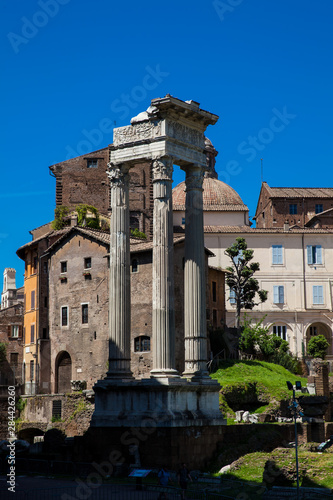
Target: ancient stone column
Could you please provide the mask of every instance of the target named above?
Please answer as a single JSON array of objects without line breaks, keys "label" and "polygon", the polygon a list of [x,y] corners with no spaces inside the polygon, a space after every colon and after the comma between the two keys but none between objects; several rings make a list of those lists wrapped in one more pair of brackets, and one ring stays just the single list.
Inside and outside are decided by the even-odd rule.
[{"label": "ancient stone column", "polygon": [[130,368],[130,249],[129,226],[129,178],[128,171],[129,167],[125,164],[117,165],[108,164],[108,175],[110,179],[111,191],[111,207],[112,211],[110,225],[110,273],[109,296],[109,326],[110,330],[109,341],[109,367],[106,378],[130,378],[132,374]]},{"label": "ancient stone column", "polygon": [[185,169],[186,175],[185,183],[186,187],[185,228],[185,250],[184,293],[185,297],[184,312],[185,360],[185,369],[183,376],[194,379],[208,378],[207,363],[206,305],[206,288],[204,242],[203,217],[203,182],[204,170],[201,166],[191,165]]},{"label": "ancient stone column", "polygon": [[153,323],[152,327],[153,343],[153,369],[151,373],[151,377],[175,377],[179,376],[175,368],[175,331],[174,308],[174,276],[173,253],[173,225],[172,202],[172,177],[173,167],[172,158],[164,157],[154,161],[152,170],[153,176],[153,192],[154,204],[153,227]]}]

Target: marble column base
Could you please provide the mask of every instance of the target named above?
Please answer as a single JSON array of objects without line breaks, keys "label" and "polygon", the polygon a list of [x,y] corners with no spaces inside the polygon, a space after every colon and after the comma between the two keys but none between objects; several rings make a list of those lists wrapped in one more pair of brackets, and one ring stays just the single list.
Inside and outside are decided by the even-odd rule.
[{"label": "marble column base", "polygon": [[170,378],[158,379],[148,379],[129,381],[113,381],[106,379],[98,381],[94,387],[95,395],[95,411],[92,418],[91,427],[127,427],[131,426],[158,427],[181,427],[207,425],[219,425],[227,423],[219,408],[219,395],[220,385],[210,378],[210,383],[194,383],[181,378]]}]

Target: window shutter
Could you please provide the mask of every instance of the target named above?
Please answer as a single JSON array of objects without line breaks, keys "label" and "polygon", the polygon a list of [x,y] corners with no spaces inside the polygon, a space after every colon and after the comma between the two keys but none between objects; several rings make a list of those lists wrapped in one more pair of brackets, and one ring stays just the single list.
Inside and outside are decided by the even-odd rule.
[{"label": "window shutter", "polygon": [[282,245],[273,245],[272,248],[272,250],[273,264],[283,264],[283,252],[282,254],[283,249]]},{"label": "window shutter", "polygon": [[313,303],[316,304],[318,303],[318,299],[317,286],[313,286]]},{"label": "window shutter", "polygon": [[21,324],[19,327],[19,337],[22,338],[23,336],[23,327]]},{"label": "window shutter", "polygon": [[282,246],[279,246],[278,249],[278,264],[282,264],[283,263],[282,254]]},{"label": "window shutter", "polygon": [[279,286],[279,303],[282,303],[283,305],[284,301],[284,286]]},{"label": "window shutter", "polygon": [[308,265],[313,264],[312,245],[311,247],[311,245],[307,245],[307,253]]},{"label": "window shutter", "polygon": [[279,288],[278,286],[274,286],[273,289],[273,298],[274,296],[273,300],[275,304],[279,302]]},{"label": "window shutter", "polygon": [[322,249],[321,245],[317,245],[316,248],[316,263],[318,264],[322,264]]},{"label": "window shutter", "polygon": [[8,337],[11,337],[11,325],[8,325]]},{"label": "window shutter", "polygon": [[323,286],[318,286],[318,304],[322,304],[324,303],[323,298]]}]

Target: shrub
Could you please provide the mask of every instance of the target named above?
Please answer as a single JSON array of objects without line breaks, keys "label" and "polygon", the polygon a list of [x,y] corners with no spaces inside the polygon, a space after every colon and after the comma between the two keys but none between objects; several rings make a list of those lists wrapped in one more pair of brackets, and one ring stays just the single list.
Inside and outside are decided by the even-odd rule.
[{"label": "shrub", "polygon": [[327,351],[328,346],[329,348],[329,343],[323,335],[319,335],[312,337],[309,342],[307,348],[307,354],[312,357],[324,359]]},{"label": "shrub", "polygon": [[136,228],[132,230],[131,231],[131,236],[138,238],[145,239],[147,239],[147,237],[145,233],[141,232]]}]

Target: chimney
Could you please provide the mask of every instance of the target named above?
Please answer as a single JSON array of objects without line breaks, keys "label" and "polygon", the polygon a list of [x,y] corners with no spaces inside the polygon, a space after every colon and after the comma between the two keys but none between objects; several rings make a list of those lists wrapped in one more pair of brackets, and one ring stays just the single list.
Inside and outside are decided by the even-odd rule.
[{"label": "chimney", "polygon": [[290,227],[289,224],[289,222],[287,221],[284,222],[284,226],[283,228],[285,232],[288,232]]},{"label": "chimney", "polygon": [[70,226],[73,227],[77,226],[78,221],[78,217],[75,213],[75,215],[72,215],[70,219]]}]

